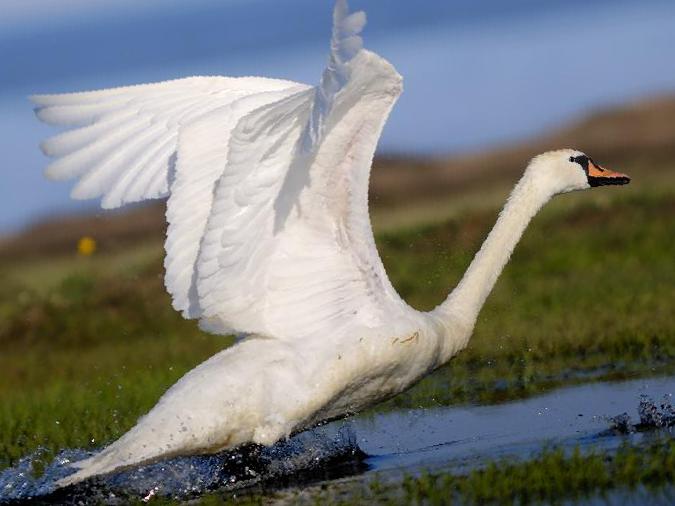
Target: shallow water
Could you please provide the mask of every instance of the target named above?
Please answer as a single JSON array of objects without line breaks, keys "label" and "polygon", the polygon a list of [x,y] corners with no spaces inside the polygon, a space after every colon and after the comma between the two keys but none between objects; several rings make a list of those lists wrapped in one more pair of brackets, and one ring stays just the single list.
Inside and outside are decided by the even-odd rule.
[{"label": "shallow water", "polygon": [[130,498],[149,498],[156,496],[183,498],[197,497],[212,490],[238,490],[256,485],[275,488],[312,482],[325,482],[351,475],[370,476],[377,471],[379,477],[394,479],[402,474],[438,469],[461,473],[492,459],[507,456],[526,458],[547,446],[595,448],[611,451],[627,440],[636,445],[649,436],[654,428],[673,426],[675,413],[670,403],[675,387],[675,376],[615,383],[601,383],[561,389],[538,397],[491,406],[472,406],[402,411],[357,417],[319,427],[295,436],[270,448],[253,447],[217,455],[179,458],[95,479],[65,490],[54,491],[54,482],[69,473],[68,462],[86,457],[91,453],[80,450],[63,450],[41,476],[35,476],[32,463],[40,460],[40,451],[26,457],[15,466],[0,473],[0,502],[19,502],[38,499],[47,502],[94,502],[121,503]]},{"label": "shallow water", "polygon": [[[376,415],[371,419],[353,419],[351,425],[360,448],[370,457],[365,462],[374,470],[424,468],[470,465],[489,459],[510,455],[525,457],[547,445],[588,446],[614,448],[626,440],[615,436],[620,432],[627,432],[633,443],[643,438],[640,424],[657,426],[658,419],[647,406],[652,406],[663,417],[659,405],[665,400],[668,405],[675,390],[675,377],[654,379],[643,379],[618,383],[600,383],[560,389],[538,397],[491,406],[475,406],[417,410]],[[650,403],[647,398],[653,399],[656,403]],[[617,430],[608,430],[618,425]]]}]

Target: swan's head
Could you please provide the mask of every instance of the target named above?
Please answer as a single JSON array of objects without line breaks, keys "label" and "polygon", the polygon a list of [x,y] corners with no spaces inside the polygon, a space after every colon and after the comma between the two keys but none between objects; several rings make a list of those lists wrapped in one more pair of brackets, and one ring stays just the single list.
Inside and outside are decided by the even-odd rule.
[{"label": "swan's head", "polygon": [[598,186],[611,185],[622,185],[630,183],[630,177],[624,174],[607,169],[597,164],[588,156],[580,151],[569,149],[563,149],[545,153],[534,158],[530,165],[529,170],[535,177],[541,181],[555,194],[587,189]]}]

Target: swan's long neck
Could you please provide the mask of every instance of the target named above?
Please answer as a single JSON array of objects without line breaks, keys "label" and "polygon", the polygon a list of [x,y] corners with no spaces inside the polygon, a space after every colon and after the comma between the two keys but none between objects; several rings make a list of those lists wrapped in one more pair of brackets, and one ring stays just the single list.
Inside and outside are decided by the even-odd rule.
[{"label": "swan's long neck", "polygon": [[448,352],[451,356],[466,345],[471,334],[480,310],[527,226],[533,217],[550,198],[553,194],[532,171],[528,170],[513,190],[495,225],[475,257],[459,284],[443,303],[434,310],[433,314],[440,319],[449,333],[448,339]]}]

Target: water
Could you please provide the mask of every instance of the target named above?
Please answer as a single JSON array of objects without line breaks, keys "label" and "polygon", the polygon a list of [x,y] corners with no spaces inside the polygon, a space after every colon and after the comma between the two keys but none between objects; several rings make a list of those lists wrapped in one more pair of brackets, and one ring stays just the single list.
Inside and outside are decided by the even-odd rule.
[{"label": "water", "polygon": [[[123,503],[131,498],[139,499],[160,496],[187,499],[215,490],[227,492],[258,486],[274,489],[311,482],[329,483],[344,476],[359,475],[366,479],[375,473],[381,478],[395,480],[403,474],[438,469],[455,473],[463,473],[490,460],[506,456],[528,457],[549,446],[590,448],[612,451],[627,440],[636,445],[651,437],[654,429],[666,429],[675,425],[675,412],[670,401],[675,388],[675,377],[613,383],[602,383],[562,389],[535,398],[491,406],[473,406],[403,411],[356,417],[345,421],[335,422],[295,436],[270,448],[252,447],[217,455],[178,458],[92,480],[65,490],[54,491],[54,482],[70,473],[68,462],[87,457],[91,453],[80,450],[64,450],[47,467],[41,476],[34,476],[33,463],[42,460],[40,452],[26,457],[15,466],[0,473],[0,502],[18,502],[39,499],[46,502],[86,502]],[[613,491],[608,493],[636,501],[651,492],[641,489],[629,491]],[[589,504],[602,504],[608,494],[589,499]]]},{"label": "water", "polygon": [[616,435],[625,434],[638,444],[647,428],[667,425],[671,395],[675,392],[675,376],[661,379],[648,379],[617,383],[599,383],[561,389],[542,396],[491,406],[474,406],[387,413],[368,419],[356,419],[350,422],[360,448],[370,456],[366,462],[376,470],[445,467],[450,463],[455,467],[474,465],[483,461],[510,455],[526,457],[541,450],[543,445],[590,446],[614,449],[626,440]]}]

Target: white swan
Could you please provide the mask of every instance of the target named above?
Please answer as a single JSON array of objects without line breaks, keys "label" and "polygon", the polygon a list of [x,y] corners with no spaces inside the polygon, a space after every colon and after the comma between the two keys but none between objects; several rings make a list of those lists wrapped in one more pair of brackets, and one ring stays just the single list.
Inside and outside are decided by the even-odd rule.
[{"label": "white swan", "polygon": [[175,308],[207,330],[223,334],[238,333],[247,337],[191,371],[165,393],[156,406],[121,438],[91,458],[72,464],[79,470],[57,483],[61,487],[100,474],[176,455],[213,452],[252,442],[267,445],[317,423],[358,411],[401,392],[465,348],[480,309],[530,219],[555,194],[606,184],[626,184],[629,177],[601,168],[581,152],[570,150],[550,152],[533,159],[461,282],[443,304],[427,314],[408,307],[390,284],[376,250],[368,214],[368,181],[372,158],[383,124],[402,89],[400,76],[387,61],[361,48],[365,13],[349,13],[345,0],[336,1],[330,59],[319,86],[260,78],[193,77],[174,81],[73,94],[32,96],[41,121],[75,128],[43,142],[42,150],[55,159],[46,171],[52,179],[79,178],[73,198],[102,198],[102,207],[111,208],[146,199],[168,196],[165,280]]}]

